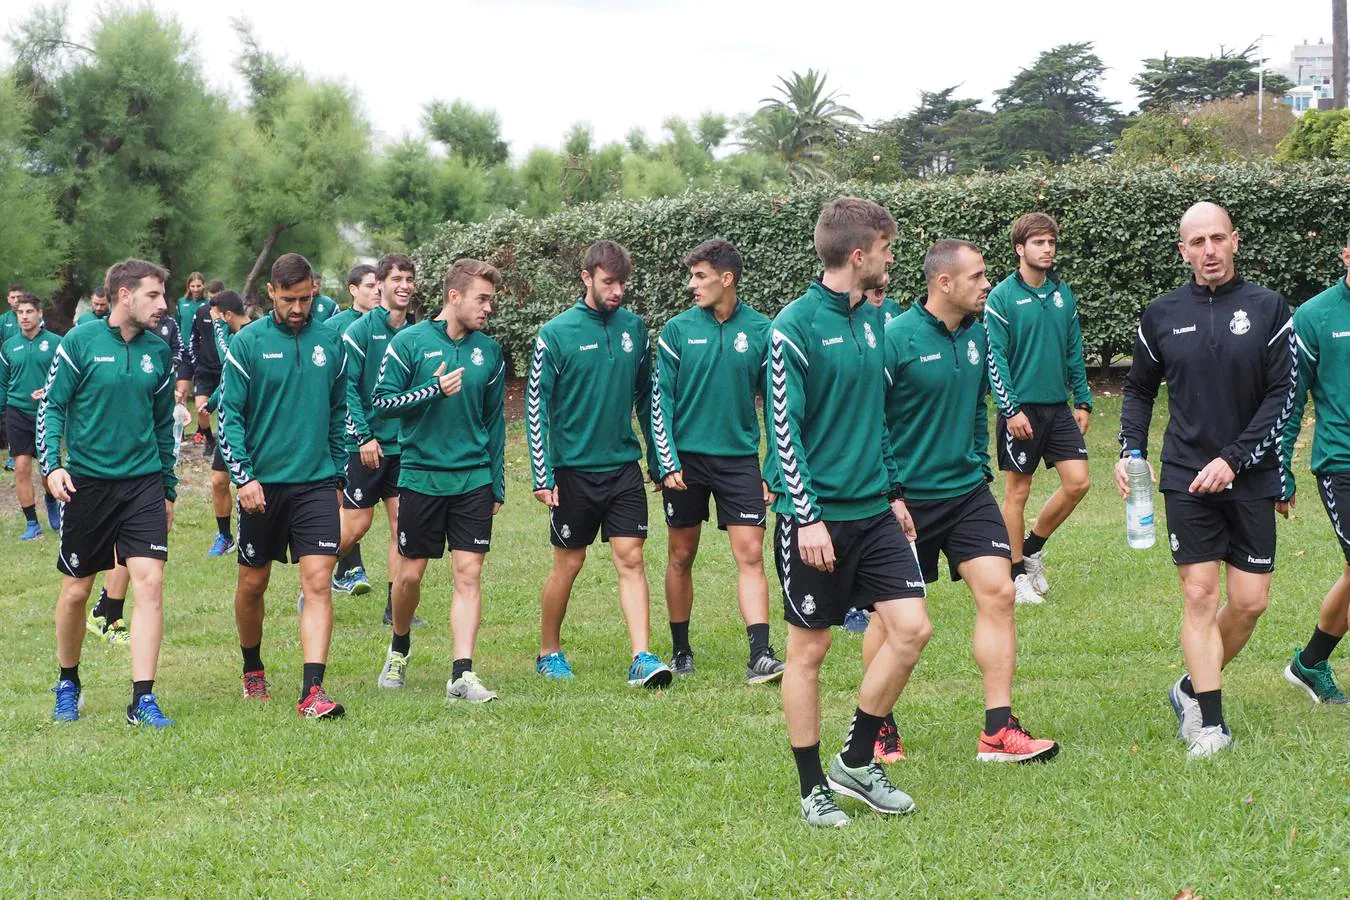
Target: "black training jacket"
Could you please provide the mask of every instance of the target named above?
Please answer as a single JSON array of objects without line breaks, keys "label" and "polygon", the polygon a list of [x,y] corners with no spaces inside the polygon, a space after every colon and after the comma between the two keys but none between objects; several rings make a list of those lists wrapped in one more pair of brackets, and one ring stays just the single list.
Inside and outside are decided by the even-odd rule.
[{"label": "black training jacket", "polygon": [[1281,295],[1236,276],[1213,292],[1193,280],[1153,301],[1145,309],[1137,332],[1132,364],[1123,392],[1120,439],[1123,456],[1138,448],[1147,457],[1149,425],[1160,382],[1168,382],[1170,419],[1164,435],[1160,490],[1186,492],[1197,473],[1217,457],[1225,459],[1237,475],[1228,498],[1277,498],[1284,495],[1278,453],[1281,432],[1293,409],[1297,378],[1297,358],[1291,313]]},{"label": "black training jacket", "polygon": [[216,344],[214,329],[214,320],[210,315],[210,303],[201,306],[193,316],[191,334],[186,347],[192,362],[194,373],[199,376],[219,378],[222,370],[222,362]]}]

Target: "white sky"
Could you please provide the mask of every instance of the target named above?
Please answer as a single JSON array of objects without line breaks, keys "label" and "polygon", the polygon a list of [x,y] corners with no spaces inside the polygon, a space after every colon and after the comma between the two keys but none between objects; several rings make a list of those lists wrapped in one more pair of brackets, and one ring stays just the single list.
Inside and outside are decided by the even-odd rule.
[{"label": "white sky", "polygon": [[[987,0],[924,3],[698,0],[674,5],[638,0],[502,0],[293,2],[289,0],[154,0],[153,7],[174,15],[197,40],[208,80],[242,101],[244,89],[231,64],[239,49],[228,19],[240,15],[252,20],[265,46],[314,75],[344,80],[356,88],[382,142],[417,132],[422,105],[435,97],[497,110],[514,157],[520,158],[534,145],[557,147],[573,122],[589,121],[599,142],[622,139],[635,124],[656,138],[667,116],[693,117],[705,111],[733,114],[753,112],[781,75],[813,68],[828,70],[830,83],[868,122],[910,110],[920,92],[963,82],[962,95],[988,99],[1041,51],[1065,42],[1092,41],[1108,68],[1104,92],[1127,112],[1137,104],[1130,80],[1146,56],[1217,53],[1219,46],[1243,48],[1265,33],[1264,53],[1273,68],[1286,64],[1293,44],[1330,36],[1330,4],[1323,0],[1286,0],[1274,7],[1260,3],[1194,4],[1174,0],[995,2]],[[0,27],[5,35],[38,4],[30,0],[6,0],[0,9]],[[70,22],[77,39],[86,33],[98,2],[69,0]]]}]

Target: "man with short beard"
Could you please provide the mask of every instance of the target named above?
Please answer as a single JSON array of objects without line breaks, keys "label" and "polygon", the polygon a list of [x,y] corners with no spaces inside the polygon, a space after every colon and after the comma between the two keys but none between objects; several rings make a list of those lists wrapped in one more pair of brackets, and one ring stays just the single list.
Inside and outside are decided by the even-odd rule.
[{"label": "man with short beard", "polygon": [[107,296],[106,289],[103,285],[98,285],[91,294],[91,309],[83,314],[76,320],[75,325],[81,325],[87,322],[106,318],[110,311],[110,304]]},{"label": "man with short beard", "polygon": [[889,270],[885,275],[881,286],[864,292],[864,296],[867,301],[882,310],[884,323],[888,324],[895,318],[902,314],[903,309],[898,301],[886,296],[890,278]]},{"label": "man with short beard", "polygon": [[[193,332],[193,322],[197,313],[207,302],[204,277],[201,272],[192,272],[188,278],[185,295],[177,301],[175,320],[179,339],[182,343],[182,353],[178,362],[177,401],[186,405],[192,395],[195,362],[191,340]],[[209,416],[196,416],[198,431],[192,436],[193,444],[203,445],[212,439]]]},{"label": "man with short beard", "polygon": [[312,286],[312,293],[313,299],[311,317],[317,322],[321,323],[325,322],[338,312],[338,304],[331,298],[323,294],[321,289],[322,279],[321,274],[315,273]]},{"label": "man with short beard", "polygon": [[[236,543],[230,525],[232,504],[228,471],[217,441],[212,454],[211,471],[211,487],[213,511],[217,525],[217,534],[207,556],[218,559],[236,548]],[[225,290],[211,300],[211,338],[214,355],[223,361],[235,334],[250,321],[245,312],[243,300],[236,292]],[[209,414],[219,409],[221,391],[218,382],[217,387],[206,397],[196,396],[197,411]]]},{"label": "man with short beard", "polygon": [[326,320],[324,324],[341,334],[352,324],[378,305],[380,297],[380,287],[377,279],[375,265],[361,264],[352,268],[348,273],[347,287],[352,299],[351,305]]},{"label": "man with short beard", "polygon": [[[7,341],[19,332],[16,309],[19,301],[25,293],[23,286],[19,284],[10,284],[8,288],[7,299],[8,308],[0,316],[0,343]],[[0,419],[0,447],[9,447],[4,422]],[[4,471],[13,471],[15,467],[15,461],[12,455],[5,453],[6,459],[4,466]]]},{"label": "man with short beard", "polygon": [[[19,324],[19,334],[0,344],[0,421],[5,422],[15,460],[16,493],[25,518],[25,529],[20,540],[34,540],[44,536],[38,521],[32,480],[33,463],[36,456],[36,414],[51,363],[61,339],[47,330],[43,325],[39,301],[33,294],[27,294],[20,300],[16,311]],[[59,531],[61,523],[61,506],[47,491],[46,508],[49,524],[53,530]]]},{"label": "man with short beard", "polygon": [[130,258],[110,268],[105,281],[113,304],[106,326],[95,323],[73,330],[59,346],[37,412],[37,449],[50,493],[66,504],[57,567],[64,577],[56,612],[57,655],[60,668],[53,719],[76,722],[83,702],[79,665],[86,608],[95,574],[125,563],[136,592],[137,613],[130,632],[132,699],[125,716],[128,724],[162,728],[174,724],[161,710],[153,690],[163,629],[163,575],[177,482],[172,424],[174,371],[171,350],[152,331],[168,310],[163,290],[169,273],[150,262]]}]

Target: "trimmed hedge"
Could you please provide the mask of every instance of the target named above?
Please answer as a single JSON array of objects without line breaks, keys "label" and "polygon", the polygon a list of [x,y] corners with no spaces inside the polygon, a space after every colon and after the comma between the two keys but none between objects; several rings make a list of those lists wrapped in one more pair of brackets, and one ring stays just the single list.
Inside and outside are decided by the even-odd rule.
[{"label": "trimmed hedge", "polygon": [[440,297],[440,278],[453,259],[466,256],[490,261],[504,272],[502,299],[488,327],[514,360],[526,360],[539,325],[576,301],[582,290],[578,272],[587,245],[601,237],[619,241],[631,251],[636,267],[627,292],[628,303],[654,330],[689,304],[683,255],[703,239],[719,235],[737,244],[746,262],[740,296],[769,316],[797,297],[821,268],[812,248],[813,223],[823,203],[844,193],[868,197],[889,208],[899,223],[890,293],[903,301],[922,293],[921,259],[930,243],[944,237],[963,237],[984,248],[993,284],[1016,264],[1008,235],[1014,217],[1039,209],[1054,214],[1062,226],[1058,269],[1077,294],[1087,354],[1100,364],[1130,350],[1139,313],[1149,300],[1181,283],[1189,274],[1177,252],[1177,224],[1186,207],[1201,199],[1227,206],[1240,233],[1239,272],[1299,303],[1346,273],[1337,256],[1350,229],[1350,165],[1339,163],[1260,163],[1165,166],[1082,165],[882,185],[823,183],[779,193],[691,192],[678,197],[577,206],[535,221],[513,214],[472,225],[446,225],[418,252],[422,296]]}]

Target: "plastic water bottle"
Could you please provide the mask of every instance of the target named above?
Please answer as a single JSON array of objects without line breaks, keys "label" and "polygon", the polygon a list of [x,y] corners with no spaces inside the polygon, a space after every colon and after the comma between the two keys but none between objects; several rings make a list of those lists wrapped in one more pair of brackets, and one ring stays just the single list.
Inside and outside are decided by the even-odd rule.
[{"label": "plastic water bottle", "polygon": [[1155,544],[1155,536],[1152,480],[1148,463],[1142,457],[1140,451],[1132,450],[1126,462],[1128,489],[1126,508],[1127,542],[1132,549],[1147,549]]},{"label": "plastic water bottle", "polygon": [[191,420],[191,415],[188,411],[185,405],[180,403],[175,406],[173,417],[173,429],[175,454],[175,458],[178,457],[185,431],[186,426]]}]

